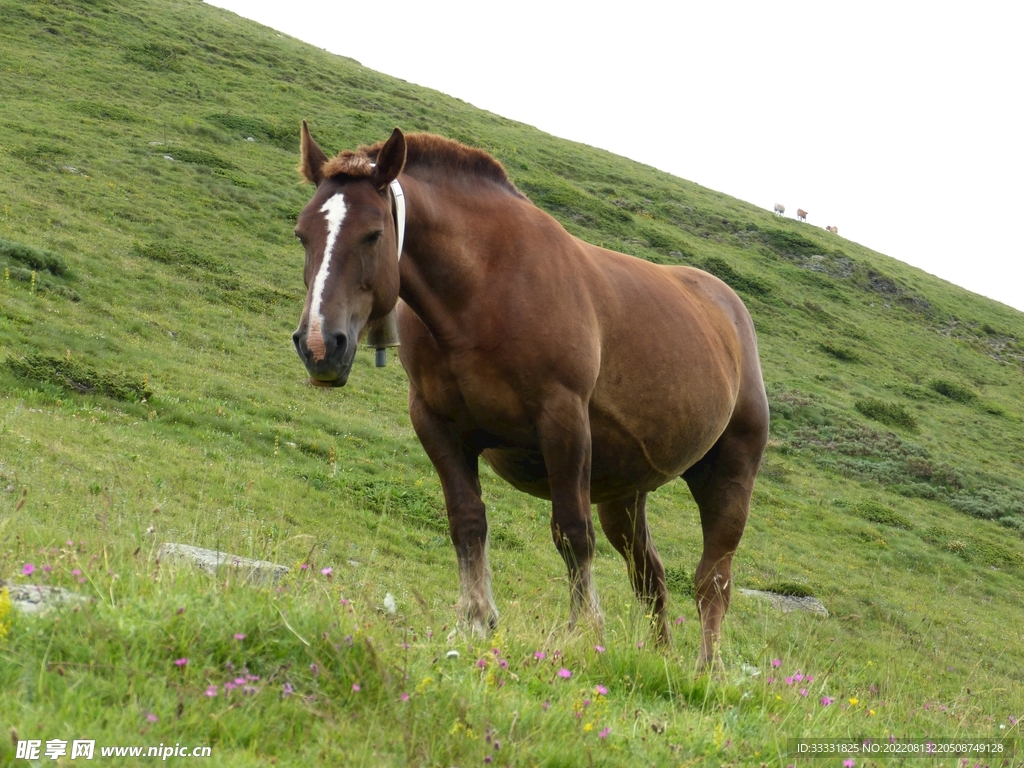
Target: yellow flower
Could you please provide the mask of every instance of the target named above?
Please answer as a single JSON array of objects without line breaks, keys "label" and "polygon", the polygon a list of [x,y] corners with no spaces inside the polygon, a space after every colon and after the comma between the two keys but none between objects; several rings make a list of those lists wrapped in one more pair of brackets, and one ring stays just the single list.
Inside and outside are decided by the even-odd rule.
[{"label": "yellow flower", "polygon": [[0,591],[0,639],[3,639],[8,633],[10,629],[10,623],[7,617],[11,614],[13,607],[8,588],[5,585]]},{"label": "yellow flower", "polygon": [[432,677],[426,677],[420,681],[415,690],[415,692],[419,694],[424,692],[434,681]]},{"label": "yellow flower", "polygon": [[851,706],[855,706],[859,703],[859,699],[855,698],[851,698],[850,697],[849,702]]},{"label": "yellow flower", "polygon": [[869,716],[873,716],[876,714],[875,710],[871,709],[870,708],[868,712]]},{"label": "yellow flower", "polygon": [[589,722],[585,724],[583,728],[584,732],[589,732],[593,730],[593,722]]}]

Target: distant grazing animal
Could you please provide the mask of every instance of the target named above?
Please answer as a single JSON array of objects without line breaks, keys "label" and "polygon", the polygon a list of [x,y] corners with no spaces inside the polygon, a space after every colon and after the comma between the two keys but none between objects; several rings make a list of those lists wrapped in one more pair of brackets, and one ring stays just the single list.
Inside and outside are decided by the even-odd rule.
[{"label": "distant grazing animal", "polygon": [[826,230],[834,234],[838,234],[838,228],[835,226],[833,226],[829,225],[831,226],[826,226]]},{"label": "distant grazing animal", "polygon": [[459,626],[484,634],[498,622],[488,559],[488,530],[477,461],[481,457],[515,488],[551,500],[551,534],[569,574],[571,625],[585,618],[600,627],[602,619],[591,571],[595,548],[594,503],[605,535],[626,561],[633,588],[654,619],[658,641],[668,644],[666,573],[650,534],[645,509],[647,493],[679,476],[686,481],[699,507],[704,551],[695,571],[695,598],[702,629],[700,664],[713,665],[733,583],[731,562],[744,530],[754,483],[768,436],[769,415],[753,323],[740,298],[721,280],[691,267],[658,265],[582,242],[518,191],[494,157],[439,136],[393,132],[387,141],[327,158],[302,123],[300,172],[317,189],[299,216],[295,232],[305,248],[306,299],[293,343],[314,384],[339,387],[348,381],[360,333],[397,309],[401,361],[409,378],[409,407],[412,424],[440,478],[460,574]]},{"label": "distant grazing animal", "polygon": [[802,209],[798,209],[796,216],[797,215],[798,220],[805,221],[808,213]]},{"label": "distant grazing animal", "polygon": [[774,211],[777,216],[782,216],[785,212],[785,206],[779,202],[774,205]]}]

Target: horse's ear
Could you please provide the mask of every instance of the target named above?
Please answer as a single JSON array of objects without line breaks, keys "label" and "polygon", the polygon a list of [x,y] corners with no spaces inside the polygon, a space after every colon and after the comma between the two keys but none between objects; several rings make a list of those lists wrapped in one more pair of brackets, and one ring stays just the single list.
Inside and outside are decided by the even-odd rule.
[{"label": "horse's ear", "polygon": [[327,157],[310,135],[307,122],[303,119],[301,129],[301,140],[300,144],[301,158],[298,170],[305,179],[319,186],[323,179],[322,167],[327,161]]},{"label": "horse's ear", "polygon": [[382,190],[392,181],[396,179],[403,169],[406,159],[406,143],[404,135],[400,129],[396,127],[390,137],[378,152],[374,168],[372,181],[378,189]]}]

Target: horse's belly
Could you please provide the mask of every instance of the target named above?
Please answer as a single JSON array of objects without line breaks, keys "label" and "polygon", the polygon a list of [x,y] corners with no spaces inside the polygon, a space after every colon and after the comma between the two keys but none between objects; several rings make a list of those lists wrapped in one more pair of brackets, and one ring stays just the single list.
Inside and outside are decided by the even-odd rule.
[{"label": "horse's belly", "polygon": [[[622,498],[638,492],[649,492],[676,478],[703,456],[716,441],[722,430],[713,425],[695,432],[663,427],[656,436],[629,435],[596,419],[592,426],[591,501],[597,503]],[[541,498],[551,499],[551,491],[545,463],[539,449],[501,447],[485,449],[481,455],[497,475],[519,490]]]}]

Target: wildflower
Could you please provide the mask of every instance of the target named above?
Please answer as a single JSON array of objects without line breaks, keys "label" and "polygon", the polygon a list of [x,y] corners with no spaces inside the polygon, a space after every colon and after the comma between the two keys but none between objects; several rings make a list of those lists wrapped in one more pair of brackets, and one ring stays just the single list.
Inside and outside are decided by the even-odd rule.
[{"label": "wildflower", "polygon": [[350,604],[351,601],[341,596],[340,599],[340,603],[342,606],[346,606]]},{"label": "wildflower", "polygon": [[685,622],[685,617],[681,616],[680,616],[675,619],[675,625],[678,626]]},{"label": "wildflower", "polygon": [[72,547],[74,546],[74,542],[73,540],[69,540],[65,542],[67,547]]},{"label": "wildflower", "polygon": [[176,615],[180,615],[184,613],[185,609],[184,607],[178,607],[175,613]]},{"label": "wildflower", "polygon": [[598,733],[600,739],[606,739],[610,733],[610,727],[606,727]]},{"label": "wildflower", "polygon": [[593,722],[589,722],[585,724],[583,728],[584,732],[589,732],[593,730]]},{"label": "wildflower", "polygon": [[824,706],[828,706],[832,704],[834,700],[829,697],[825,696],[821,698],[821,705]]},{"label": "wildflower", "polygon": [[785,678],[785,681],[787,685],[792,685],[794,682],[794,678],[793,676],[789,676]]},{"label": "wildflower", "polygon": [[868,711],[868,715],[870,716],[874,716],[876,713],[877,712],[873,709],[869,709]]},{"label": "wildflower", "polygon": [[546,711],[550,709],[550,702],[549,700],[545,700],[542,704],[542,708],[545,712]]},{"label": "wildflower", "polygon": [[768,683],[766,684],[771,684],[775,682],[775,678],[773,677],[768,677],[766,682]]},{"label": "wildflower", "polygon": [[244,640],[246,636],[244,633],[235,633],[234,635],[234,639],[238,641]]},{"label": "wildflower", "polygon": [[146,715],[146,719],[150,722],[158,722],[159,718],[156,714],[152,713],[147,713]]},{"label": "wildflower", "polygon": [[546,658],[546,654],[542,651],[535,651],[534,655],[535,659],[540,660],[542,660]]},{"label": "wildflower", "polygon": [[302,571],[305,571],[309,569],[309,564],[307,563],[303,563],[299,566]]},{"label": "wildflower", "polygon": [[71,571],[72,575],[78,577],[76,576],[81,576],[82,572],[81,570],[76,568]]},{"label": "wildflower", "polygon": [[488,755],[484,757],[484,763],[491,763],[493,760],[492,756]]},{"label": "wildflower", "polygon": [[1016,716],[1010,715],[1008,719],[1009,719],[1010,724],[1014,726],[1018,725],[1019,721],[1019,720]]},{"label": "wildflower", "polygon": [[849,702],[851,706],[855,706],[859,703],[859,699],[857,698],[851,698],[850,697]]},{"label": "wildflower", "polygon": [[572,677],[572,672],[566,668],[562,667],[558,672],[558,676],[564,679],[568,679]]},{"label": "wildflower", "polygon": [[801,682],[804,678],[803,674],[798,670],[794,675],[793,678],[796,682]]},{"label": "wildflower", "polygon": [[809,683],[813,682],[814,678],[812,675],[808,675],[804,677],[804,681],[808,683]]},{"label": "wildflower", "polygon": [[843,764],[844,768],[853,768],[856,766],[856,762],[854,758],[849,758],[844,760]]},{"label": "wildflower", "polygon": [[482,658],[477,661],[476,666],[479,668],[484,668],[487,666],[487,662],[486,658]]},{"label": "wildflower", "polygon": [[245,677],[239,677],[234,679],[233,684],[234,682],[234,687],[238,687],[243,685],[247,682]]},{"label": "wildflower", "polygon": [[605,651],[605,647],[601,645],[596,645],[595,644],[594,649],[597,653],[604,653]]},{"label": "wildflower", "polygon": [[806,688],[800,688],[799,693],[802,697],[806,697],[808,696],[808,692]]},{"label": "wildflower", "polygon": [[357,683],[353,683],[352,686],[352,692],[357,693],[361,691],[361,686]]},{"label": "wildflower", "polygon": [[205,693],[206,696],[212,698],[217,696],[219,692],[219,688],[215,685],[209,685],[206,690]]},{"label": "wildflower", "polygon": [[773,659],[771,663],[774,668],[778,668],[780,667],[782,663],[781,659],[775,658],[777,659]]},{"label": "wildflower", "polygon": [[317,678],[319,675],[319,670],[317,664],[314,663],[310,665],[310,670],[314,678]]},{"label": "wildflower", "polygon": [[595,688],[596,693],[599,695],[604,696],[608,694],[608,690],[605,686],[601,685],[597,685]]},{"label": "wildflower", "polygon": [[283,688],[282,694],[282,698],[292,695],[294,693],[294,689],[290,682],[285,682]]},{"label": "wildflower", "polygon": [[321,570],[321,574],[329,578],[333,575],[333,567],[326,567]]},{"label": "wildflower", "polygon": [[52,569],[50,565],[49,564],[45,564],[42,566],[42,570],[46,573],[50,573]]},{"label": "wildflower", "polygon": [[503,659],[499,659],[498,662],[499,666],[503,669],[507,669],[509,665],[507,660]]},{"label": "wildflower", "polygon": [[410,698],[410,696],[407,692],[403,692],[400,696],[400,700],[403,702],[408,702]]},{"label": "wildflower", "polygon": [[33,574],[35,570],[35,566],[31,563],[25,563],[22,569],[21,573],[25,576],[29,576]]},{"label": "wildflower", "polygon": [[179,667],[183,667],[187,665],[189,661],[187,657],[183,657],[175,660],[174,664]]},{"label": "wildflower", "polygon": [[643,645],[644,645],[642,641],[638,642],[637,643],[637,648],[639,649],[643,647]]}]

